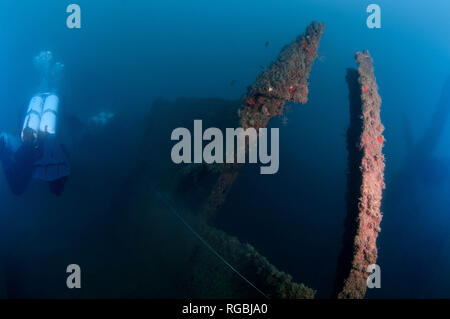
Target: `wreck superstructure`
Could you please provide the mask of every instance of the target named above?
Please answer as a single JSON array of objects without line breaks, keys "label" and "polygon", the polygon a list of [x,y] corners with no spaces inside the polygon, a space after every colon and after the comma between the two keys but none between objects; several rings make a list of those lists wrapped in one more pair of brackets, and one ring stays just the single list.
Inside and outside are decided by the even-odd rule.
[{"label": "wreck superstructure", "polygon": [[361,113],[362,125],[359,146],[362,155],[360,168],[362,180],[358,205],[358,214],[356,218],[356,232],[353,245],[353,257],[350,271],[337,298],[363,298],[366,291],[367,279],[370,273],[366,271],[368,266],[376,263],[377,255],[376,239],[381,229],[380,225],[382,217],[381,209],[382,192],[385,187],[384,178],[385,161],[382,151],[384,140],[383,132],[384,128],[380,116],[381,99],[378,93],[378,88],[374,74],[373,61],[368,50],[356,53],[356,58],[358,65],[358,81],[361,91]]},{"label": "wreck superstructure", "polygon": [[[276,60],[258,76],[254,84],[249,87],[239,112],[240,126],[245,129],[252,127],[258,130],[267,126],[271,118],[282,115],[286,102],[300,103],[305,104],[308,99],[308,79],[313,63],[317,56],[318,47],[325,28],[324,23],[312,22],[307,28],[305,33],[299,36],[290,44],[284,47]],[[213,189],[206,205],[205,212],[209,219],[213,218],[217,210],[225,200],[226,196],[238,174],[240,165],[235,163],[223,165],[220,175]]]}]

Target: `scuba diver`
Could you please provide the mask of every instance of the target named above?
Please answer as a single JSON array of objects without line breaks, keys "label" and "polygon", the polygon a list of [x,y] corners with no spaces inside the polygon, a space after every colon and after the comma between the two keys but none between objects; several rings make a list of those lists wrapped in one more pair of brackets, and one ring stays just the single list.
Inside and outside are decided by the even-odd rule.
[{"label": "scuba diver", "polygon": [[33,96],[28,107],[21,133],[17,136],[5,133],[0,133],[0,156],[5,176],[13,194],[18,195],[23,194],[32,178],[42,180],[49,184],[51,192],[58,196],[62,195],[65,183],[70,175],[70,165],[67,152],[59,142],[56,136],[56,128],[59,104],[59,98],[54,88],[64,66],[60,63],[52,63],[53,57],[51,51],[43,51],[33,59],[35,65],[41,73],[42,79],[38,93]]}]

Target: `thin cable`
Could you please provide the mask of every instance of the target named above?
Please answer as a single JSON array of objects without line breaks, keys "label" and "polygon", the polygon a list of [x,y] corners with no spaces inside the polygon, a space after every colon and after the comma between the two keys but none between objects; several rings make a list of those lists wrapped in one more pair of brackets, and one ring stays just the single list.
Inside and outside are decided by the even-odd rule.
[{"label": "thin cable", "polygon": [[156,191],[157,194],[170,209],[170,211],[191,231],[209,250],[213,253],[226,265],[241,278],[268,300],[270,298],[265,294],[252,283],[228,262],[210,245],[204,240],[202,236],[195,231],[185,220],[181,215],[179,215],[168,199],[167,199],[158,191]]}]

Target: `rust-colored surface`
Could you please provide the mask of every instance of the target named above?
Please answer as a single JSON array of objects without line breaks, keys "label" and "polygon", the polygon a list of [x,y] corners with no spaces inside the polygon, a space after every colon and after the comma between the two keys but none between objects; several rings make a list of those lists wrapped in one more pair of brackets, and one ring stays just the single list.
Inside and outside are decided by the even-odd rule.
[{"label": "rust-colored surface", "polygon": [[382,197],[382,192],[385,187],[384,178],[384,156],[382,152],[384,141],[383,133],[384,129],[380,117],[380,108],[381,102],[374,74],[373,61],[368,51],[363,52],[357,52],[356,57],[359,76],[358,81],[361,88],[362,114],[362,132],[360,138],[360,149],[362,153],[361,167],[362,181],[358,206],[359,213],[356,220],[357,228],[353,249],[353,259],[350,271],[338,298],[363,298],[366,291],[366,284],[369,274],[366,270],[368,265],[375,264],[377,259],[377,253],[376,240],[379,232],[382,215],[380,209]]},{"label": "rust-colored surface", "polygon": [[[259,75],[253,85],[249,87],[239,112],[240,124],[244,129],[253,127],[257,130],[267,126],[272,117],[283,115],[285,102],[306,103],[308,94],[308,79],[313,62],[317,56],[317,52],[324,29],[324,24],[317,22],[312,22],[307,28],[305,34],[298,36],[295,41],[283,48],[277,60]],[[227,164],[222,167],[222,172],[209,198],[205,210],[208,218],[212,218],[219,207],[223,203],[230,188],[239,173],[239,164]]]}]

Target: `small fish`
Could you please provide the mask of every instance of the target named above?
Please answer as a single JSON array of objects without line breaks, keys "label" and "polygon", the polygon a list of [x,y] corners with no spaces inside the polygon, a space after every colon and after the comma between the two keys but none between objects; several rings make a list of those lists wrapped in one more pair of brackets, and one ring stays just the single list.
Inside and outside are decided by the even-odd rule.
[{"label": "small fish", "polygon": [[232,86],[237,83],[237,80],[233,80],[230,82],[230,86]]},{"label": "small fish", "polygon": [[266,41],[265,44],[266,49],[269,45],[269,41]]},{"label": "small fish", "polygon": [[265,69],[264,66],[260,65],[259,66],[263,71]]}]

